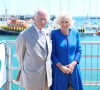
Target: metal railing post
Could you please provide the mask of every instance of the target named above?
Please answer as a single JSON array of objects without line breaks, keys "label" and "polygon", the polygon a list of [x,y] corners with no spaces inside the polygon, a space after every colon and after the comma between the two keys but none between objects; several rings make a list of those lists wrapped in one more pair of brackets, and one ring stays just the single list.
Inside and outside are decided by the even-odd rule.
[{"label": "metal railing post", "polygon": [[7,81],[4,86],[4,90],[7,90]]},{"label": "metal railing post", "polygon": [[9,48],[9,44],[6,40],[7,53],[7,69],[8,81],[8,90],[11,90],[11,75],[10,68],[11,68],[10,65],[11,67],[10,60],[10,53]]},{"label": "metal railing post", "polygon": [[[6,66],[6,70],[8,71],[7,66],[7,44],[5,43],[4,42],[5,46],[5,54]],[[4,90],[7,90],[7,83],[8,85],[7,81],[4,86]],[[6,78],[8,82],[8,78],[7,74],[8,72],[6,72]]]}]

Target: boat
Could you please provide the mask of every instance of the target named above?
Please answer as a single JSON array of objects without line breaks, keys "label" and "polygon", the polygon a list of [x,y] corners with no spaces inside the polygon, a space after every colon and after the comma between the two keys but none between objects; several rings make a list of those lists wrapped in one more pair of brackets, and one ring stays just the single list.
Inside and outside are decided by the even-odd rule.
[{"label": "boat", "polygon": [[93,16],[89,18],[92,19],[100,19],[100,17],[98,15],[97,17]]},{"label": "boat", "polygon": [[97,24],[87,24],[85,25],[86,29],[100,29],[100,26]]},{"label": "boat", "polygon": [[94,35],[98,33],[96,31],[85,29],[87,28],[83,25],[82,27],[76,29],[78,30],[80,35]]},{"label": "boat", "polygon": [[17,35],[21,32],[17,31],[12,31],[8,29],[6,29],[0,28],[0,34],[11,35]]},{"label": "boat", "polygon": [[96,31],[98,35],[100,35],[100,31]]},{"label": "boat", "polygon": [[22,20],[16,19],[18,20],[14,19],[11,19],[13,20],[8,20],[7,24],[1,24],[0,27],[0,34],[4,34],[17,35],[21,32],[25,30],[25,29],[29,27],[29,24]]}]

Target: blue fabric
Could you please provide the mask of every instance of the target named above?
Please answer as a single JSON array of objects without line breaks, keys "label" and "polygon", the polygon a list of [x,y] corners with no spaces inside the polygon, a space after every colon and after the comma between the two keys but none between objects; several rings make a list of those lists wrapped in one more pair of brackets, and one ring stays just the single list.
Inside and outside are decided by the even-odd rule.
[{"label": "blue fabric", "polygon": [[71,80],[73,81],[71,81],[74,88],[74,90],[83,90],[82,80],[81,77],[80,68],[79,64],[81,56],[81,47],[80,42],[79,35],[78,31],[77,31],[73,29],[69,29],[70,32],[69,35],[66,35],[62,34],[60,29],[56,29],[58,30],[54,30],[51,32],[52,46],[52,53],[51,57],[53,64],[52,62],[52,67],[53,83],[51,89],[52,90],[67,90],[68,81],[69,79],[69,75],[67,74],[62,73],[56,65],[59,62],[64,65],[66,65],[70,63],[74,60],[76,60],[78,62],[71,76]]}]

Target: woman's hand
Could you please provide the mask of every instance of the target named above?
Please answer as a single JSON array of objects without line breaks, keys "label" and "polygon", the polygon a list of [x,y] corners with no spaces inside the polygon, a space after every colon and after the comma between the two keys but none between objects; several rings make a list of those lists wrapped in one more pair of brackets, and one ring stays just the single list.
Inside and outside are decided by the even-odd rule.
[{"label": "woman's hand", "polygon": [[65,66],[60,63],[58,63],[56,64],[59,69],[64,73],[65,73],[69,74],[71,71],[71,69]]},{"label": "woman's hand", "polygon": [[63,72],[64,73],[65,73],[69,74],[71,71],[71,69],[66,67],[67,66],[62,66],[58,68]]},{"label": "woman's hand", "polygon": [[75,67],[77,63],[77,61],[73,61],[73,62],[65,66],[71,70],[70,74],[72,74]]}]

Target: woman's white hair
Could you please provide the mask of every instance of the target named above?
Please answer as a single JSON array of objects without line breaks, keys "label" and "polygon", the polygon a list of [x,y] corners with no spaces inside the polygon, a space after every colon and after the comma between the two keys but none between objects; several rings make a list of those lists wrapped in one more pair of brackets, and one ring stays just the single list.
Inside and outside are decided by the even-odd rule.
[{"label": "woman's white hair", "polygon": [[72,17],[69,13],[63,12],[61,12],[59,16],[56,18],[55,22],[56,26],[57,24],[58,26],[63,18],[68,18],[69,21],[71,26],[73,26]]}]

